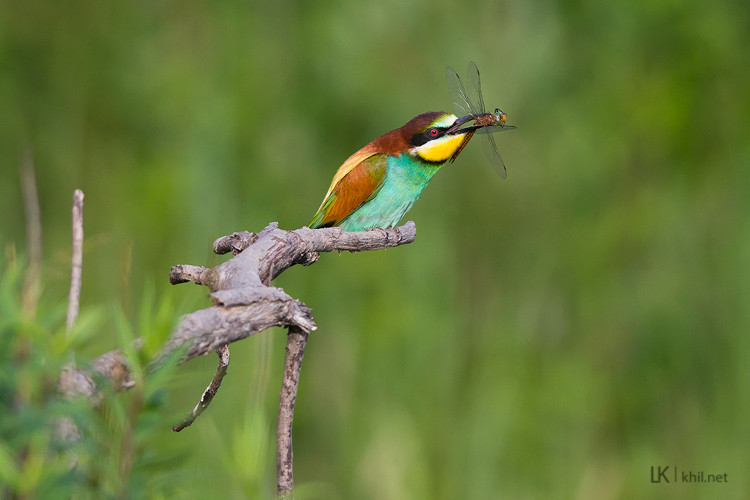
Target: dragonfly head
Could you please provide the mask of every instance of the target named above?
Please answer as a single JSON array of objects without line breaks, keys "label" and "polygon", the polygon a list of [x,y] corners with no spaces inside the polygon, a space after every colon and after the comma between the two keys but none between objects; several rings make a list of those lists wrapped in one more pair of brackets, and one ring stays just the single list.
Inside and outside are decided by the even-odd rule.
[{"label": "dragonfly head", "polygon": [[507,116],[503,111],[498,108],[495,108],[493,115],[494,115],[496,123],[502,126],[506,123]]}]

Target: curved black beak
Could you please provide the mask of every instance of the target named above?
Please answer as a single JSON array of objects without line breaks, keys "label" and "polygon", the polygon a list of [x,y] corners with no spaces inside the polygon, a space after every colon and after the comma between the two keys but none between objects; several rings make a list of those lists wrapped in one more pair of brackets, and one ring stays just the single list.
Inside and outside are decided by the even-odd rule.
[{"label": "curved black beak", "polygon": [[466,116],[458,118],[456,121],[446,133],[447,134],[454,134],[459,132],[463,133],[466,131],[459,128],[466,123],[467,123],[476,119],[476,115],[466,115]]},{"label": "curved black beak", "polygon": [[[512,130],[517,127],[505,124],[506,116],[502,111],[496,109],[495,113],[485,113],[468,115],[457,119],[455,123],[446,131],[446,134],[470,134],[476,132],[498,132],[508,130]],[[474,124],[463,127],[461,126],[474,120]]]}]

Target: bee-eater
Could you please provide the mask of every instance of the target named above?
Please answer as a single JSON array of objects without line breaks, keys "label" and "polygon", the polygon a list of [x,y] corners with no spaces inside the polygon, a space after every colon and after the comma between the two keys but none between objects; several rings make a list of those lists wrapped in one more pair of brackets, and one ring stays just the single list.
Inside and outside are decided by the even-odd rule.
[{"label": "bee-eater", "polygon": [[[396,225],[419,197],[429,181],[446,161],[453,161],[477,130],[485,126],[503,126],[506,116],[488,113],[459,117],[443,112],[426,112],[415,117],[399,128],[380,136],[349,157],[337,171],[322,203],[309,226],[313,228],[339,226],[346,231],[360,231],[375,228],[388,228]],[[460,127],[473,120],[473,125]]]}]

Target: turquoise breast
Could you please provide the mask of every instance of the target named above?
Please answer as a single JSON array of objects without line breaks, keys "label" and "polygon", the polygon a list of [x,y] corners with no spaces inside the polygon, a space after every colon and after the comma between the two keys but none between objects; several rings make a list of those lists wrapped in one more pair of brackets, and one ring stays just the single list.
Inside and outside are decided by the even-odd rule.
[{"label": "turquoise breast", "polygon": [[420,196],[422,192],[441,165],[427,164],[416,160],[409,154],[403,154],[398,156],[388,158],[388,164],[386,174],[382,186],[375,196],[361,205],[339,224],[344,231],[358,231],[376,228],[385,228],[394,227]]}]

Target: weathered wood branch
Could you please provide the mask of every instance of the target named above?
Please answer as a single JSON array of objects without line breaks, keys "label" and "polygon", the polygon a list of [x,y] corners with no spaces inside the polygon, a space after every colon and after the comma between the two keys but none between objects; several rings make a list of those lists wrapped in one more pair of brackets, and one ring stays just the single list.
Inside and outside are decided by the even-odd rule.
[{"label": "weathered wood branch", "polygon": [[[270,286],[273,279],[294,264],[309,265],[318,260],[320,252],[341,251],[354,252],[385,249],[414,242],[417,229],[412,221],[394,229],[347,232],[338,228],[312,229],[305,227],[292,231],[283,231],[274,221],[259,233],[240,232],[217,239],[214,243],[215,253],[233,253],[233,258],[213,268],[189,265],[173,266],[169,276],[171,284],[190,282],[206,286],[211,290],[212,306],[184,316],[157,357],[150,364],[151,368],[159,367],[171,354],[184,349],[182,362],[216,350],[220,361],[213,378],[196,406],[173,430],[178,431],[190,425],[207,407],[217,392],[226,373],[229,360],[229,344],[274,326],[285,326],[289,329],[277,429],[277,483],[280,496],[288,495],[293,489],[292,460],[292,422],[301,365],[308,334],[316,329],[311,310],[279,288]],[[120,351],[113,351],[95,359],[92,368],[120,390],[131,388],[133,383],[128,370],[125,357]],[[60,388],[67,394],[78,394],[95,398],[97,393],[96,382],[87,372],[68,367],[60,377]]]},{"label": "weathered wood branch", "polygon": [[237,233],[217,239],[214,243],[214,250],[220,253],[234,253],[236,257],[213,268],[183,265],[173,267],[170,272],[170,283],[177,284],[189,281],[206,286],[212,291],[213,307],[197,311],[184,316],[162,351],[160,359],[177,349],[188,347],[183,362],[199,355],[205,355],[218,348],[274,326],[294,326],[308,333],[316,329],[311,310],[301,302],[289,296],[282,289],[268,286],[274,278],[295,264],[310,265],[318,259],[321,252],[340,251],[354,252],[383,249],[414,242],[417,230],[413,222],[407,223],[395,229],[347,232],[338,228],[310,229],[305,227],[292,231],[281,230],[276,223],[272,223],[259,233]]},{"label": "weathered wood branch", "polygon": [[[413,222],[408,222],[402,226],[386,230],[378,229],[360,232],[346,232],[338,228],[312,229],[305,227],[292,231],[279,230],[277,223],[272,223],[259,233],[237,233],[217,239],[214,243],[215,253],[234,253],[236,257],[212,269],[201,268],[196,266],[174,266],[170,275],[170,281],[174,284],[190,281],[207,286],[213,291],[241,289],[250,286],[266,285],[285,270],[295,264],[310,265],[318,259],[321,252],[340,251],[354,252],[384,249],[413,242],[416,235],[416,228]],[[251,246],[252,250],[248,252],[243,251]]]},{"label": "weathered wood branch", "polygon": [[282,289],[263,286],[256,286],[232,290],[219,291],[211,294],[216,304],[212,307],[196,311],[183,317],[179,325],[163,349],[160,359],[181,348],[187,348],[183,362],[199,355],[206,355],[222,345],[226,345],[274,326],[296,325],[308,333],[316,328],[311,310],[302,303],[290,297]]},{"label": "weathered wood branch", "polygon": [[287,342],[277,425],[277,493],[279,497],[287,497],[292,493],[294,485],[293,476],[293,458],[292,431],[295,405],[300,371],[308,334],[294,327],[290,327],[287,337]]},{"label": "weathered wood branch", "polygon": [[[295,326],[308,333],[316,328],[310,309],[278,288],[266,285],[274,278],[295,264],[310,265],[318,259],[321,252],[340,251],[356,252],[389,248],[414,242],[417,229],[412,221],[394,229],[357,232],[346,232],[338,228],[312,229],[304,227],[291,232],[282,230],[273,222],[259,233],[241,232],[219,238],[213,243],[216,253],[233,253],[236,257],[213,268],[190,265],[174,266],[170,272],[170,282],[174,284],[192,282],[210,287],[214,306],[184,315],[161,353],[151,364],[156,366],[177,349],[187,347],[183,362],[199,355],[205,355],[218,348],[273,326]],[[61,386],[67,391],[90,396],[95,385],[88,373],[96,372],[122,390],[132,386],[124,354],[119,351],[112,351],[99,357],[87,369],[67,371],[61,375]],[[84,377],[90,381],[78,383]]]}]

